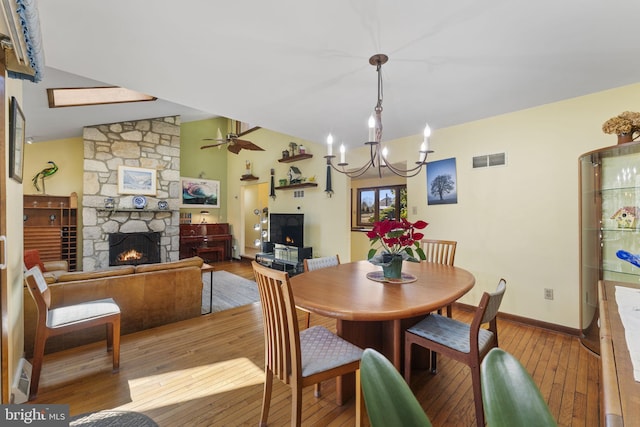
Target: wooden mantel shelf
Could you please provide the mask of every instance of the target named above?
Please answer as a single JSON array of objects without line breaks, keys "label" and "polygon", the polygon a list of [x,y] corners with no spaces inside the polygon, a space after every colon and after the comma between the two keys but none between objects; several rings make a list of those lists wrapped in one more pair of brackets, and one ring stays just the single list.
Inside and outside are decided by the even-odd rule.
[{"label": "wooden mantel shelf", "polygon": [[303,188],[313,187],[317,187],[319,185],[316,183],[310,183],[306,183],[294,184],[282,186],[275,187],[275,189],[280,190],[296,189]]},{"label": "wooden mantel shelf", "polygon": [[306,154],[300,154],[296,155],[278,159],[279,162],[284,163],[294,162],[297,161],[312,158],[313,156],[314,155],[305,153]]}]

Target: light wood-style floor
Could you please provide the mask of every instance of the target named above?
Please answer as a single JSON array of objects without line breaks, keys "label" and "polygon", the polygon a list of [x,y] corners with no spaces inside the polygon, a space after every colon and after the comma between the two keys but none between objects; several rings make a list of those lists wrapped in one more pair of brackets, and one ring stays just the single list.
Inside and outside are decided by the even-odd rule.
[{"label": "light wood-style floor", "polygon": [[[122,337],[120,373],[112,374],[110,358],[103,342],[46,355],[38,398],[30,403],[47,404],[69,404],[71,415],[106,409],[131,410],[145,413],[162,426],[256,426],[259,420],[263,381],[263,339],[260,307],[258,303],[133,334]],[[500,346],[518,357],[534,378],[560,426],[599,426],[599,360],[581,346],[577,338],[499,319]],[[470,374],[466,366],[440,357],[436,376],[425,371],[414,373],[412,388],[434,426],[474,426],[475,420]],[[313,395],[313,387],[307,388],[303,396],[303,425],[332,426],[354,426],[354,400],[341,407],[335,405],[335,381],[323,383],[323,396],[317,399]],[[275,382],[269,422],[270,426],[285,426],[290,424],[290,393],[288,387]],[[249,263],[235,261],[228,263],[218,263],[215,267],[249,278],[253,277]],[[334,328],[334,320],[312,315],[312,323]],[[471,313],[454,309],[454,317],[470,322]]]}]

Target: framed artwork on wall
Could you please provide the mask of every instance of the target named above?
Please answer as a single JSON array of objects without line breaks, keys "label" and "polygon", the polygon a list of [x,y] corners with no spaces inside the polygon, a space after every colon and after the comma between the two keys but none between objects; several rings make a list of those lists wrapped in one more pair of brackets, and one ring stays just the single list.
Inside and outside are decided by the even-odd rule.
[{"label": "framed artwork on wall", "polygon": [[427,186],[427,199],[428,205],[449,204],[457,204],[457,189],[456,162],[456,158],[451,158],[432,162],[428,162],[426,166]]},{"label": "framed artwork on wall", "polygon": [[186,208],[194,208],[205,207],[220,208],[220,181],[197,178],[181,177],[182,197],[182,203],[181,207]]},{"label": "framed artwork on wall", "polygon": [[10,100],[9,135],[9,143],[10,147],[9,158],[9,176],[17,182],[22,183],[24,159],[25,127],[25,118],[16,98],[12,96]]},{"label": "framed artwork on wall", "polygon": [[156,195],[157,189],[157,174],[155,169],[150,169],[120,165],[118,168],[118,190],[119,194],[150,195]]}]

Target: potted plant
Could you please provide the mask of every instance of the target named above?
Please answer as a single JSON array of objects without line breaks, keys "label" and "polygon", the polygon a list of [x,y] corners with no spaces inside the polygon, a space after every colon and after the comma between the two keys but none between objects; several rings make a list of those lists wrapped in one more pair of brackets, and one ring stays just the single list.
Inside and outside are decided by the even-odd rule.
[{"label": "potted plant", "polygon": [[[418,231],[427,227],[429,223],[419,220],[413,223],[404,218],[398,221],[389,219],[381,221],[375,222],[371,231],[366,234],[370,241],[371,247],[368,253],[368,260],[375,265],[383,266],[384,278],[400,279],[401,275],[402,261],[418,262],[426,259],[425,253],[420,246],[420,241],[425,235]],[[381,249],[381,253],[377,252]]]}]

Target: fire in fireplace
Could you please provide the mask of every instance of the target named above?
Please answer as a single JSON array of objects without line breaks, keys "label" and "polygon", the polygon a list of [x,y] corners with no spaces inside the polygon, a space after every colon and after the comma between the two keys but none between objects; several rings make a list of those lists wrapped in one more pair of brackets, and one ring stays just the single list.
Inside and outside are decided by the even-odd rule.
[{"label": "fire in fireplace", "polygon": [[160,257],[160,232],[137,232],[135,233],[113,233],[109,234],[109,266],[128,265],[134,265],[161,262]]}]

